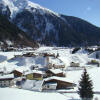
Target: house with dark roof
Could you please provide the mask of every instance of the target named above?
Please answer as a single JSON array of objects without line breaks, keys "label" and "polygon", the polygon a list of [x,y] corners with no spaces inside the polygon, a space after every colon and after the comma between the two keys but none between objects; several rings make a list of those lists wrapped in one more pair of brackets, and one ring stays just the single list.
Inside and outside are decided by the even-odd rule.
[{"label": "house with dark roof", "polygon": [[[71,89],[75,87],[77,85],[75,83],[70,80],[66,78],[58,77],[54,76],[52,77],[51,77],[44,79],[43,88],[43,90],[47,89],[48,91],[48,89],[50,86],[51,85],[53,84],[51,83],[56,84],[58,85],[55,85],[56,87],[56,89]],[[49,85],[49,87],[46,88],[46,85],[49,84],[48,87]],[[54,87],[54,88],[55,88],[55,87]]]},{"label": "house with dark roof", "polygon": [[49,69],[46,71],[47,77],[56,76],[61,77],[65,77],[66,76],[64,72],[60,69]]},{"label": "house with dark roof", "polygon": [[17,77],[21,77],[23,73],[19,70],[16,69],[14,70],[9,74],[14,74],[15,79]]}]

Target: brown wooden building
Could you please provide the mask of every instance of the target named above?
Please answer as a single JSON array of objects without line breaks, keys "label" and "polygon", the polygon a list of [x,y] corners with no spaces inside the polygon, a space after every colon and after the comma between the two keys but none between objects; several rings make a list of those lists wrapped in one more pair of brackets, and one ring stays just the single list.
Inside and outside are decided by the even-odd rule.
[{"label": "brown wooden building", "polygon": [[34,70],[31,72],[25,73],[26,79],[33,80],[42,80],[43,78],[43,73],[40,71]]},{"label": "brown wooden building", "polygon": [[64,72],[59,69],[49,69],[46,71],[47,77],[56,76],[61,77],[65,77],[65,76]]},{"label": "brown wooden building", "polygon": [[14,70],[10,73],[12,74],[13,72],[14,76],[15,77],[21,77],[23,73],[17,70]]},{"label": "brown wooden building", "polygon": [[64,78],[58,77],[51,77],[46,79],[45,78],[43,85],[47,84],[48,83],[57,83],[57,85],[56,89],[71,89],[75,87],[77,85],[75,83],[62,79]]}]

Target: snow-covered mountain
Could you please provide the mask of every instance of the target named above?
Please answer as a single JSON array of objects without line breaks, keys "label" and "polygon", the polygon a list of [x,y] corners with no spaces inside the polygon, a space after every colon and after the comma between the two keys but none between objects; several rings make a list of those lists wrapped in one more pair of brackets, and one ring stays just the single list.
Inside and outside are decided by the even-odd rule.
[{"label": "snow-covered mountain", "polygon": [[2,6],[2,10],[4,13],[7,9],[6,8],[8,7],[10,11],[11,14],[10,15],[11,18],[16,16],[16,14],[22,11],[24,10],[22,9],[26,9],[30,11],[32,10],[32,7],[38,9],[41,14],[44,14],[48,12],[54,14],[58,15],[56,14],[58,13],[55,13],[52,11],[46,8],[42,7],[39,5],[27,0],[1,0],[0,3]]},{"label": "snow-covered mountain", "polygon": [[1,13],[9,18],[10,21],[15,24],[21,29],[27,33],[32,39],[41,43],[41,44],[52,45],[62,46],[75,45],[92,45],[97,44],[100,40],[100,28],[96,27],[93,25],[81,19],[69,16],[61,15],[54,12],[46,8],[42,7],[39,5],[32,2],[28,0],[1,0],[0,3],[0,13]]}]

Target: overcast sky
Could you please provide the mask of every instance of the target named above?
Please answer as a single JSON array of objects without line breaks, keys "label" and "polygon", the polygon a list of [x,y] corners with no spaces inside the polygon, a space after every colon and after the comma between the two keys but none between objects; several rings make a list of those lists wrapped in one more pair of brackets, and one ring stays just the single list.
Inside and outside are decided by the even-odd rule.
[{"label": "overcast sky", "polygon": [[31,0],[32,2],[37,3],[42,6],[54,11],[58,13],[59,13],[71,16],[75,16],[86,20],[92,23],[92,24],[96,24],[95,25],[100,27],[100,0]]}]

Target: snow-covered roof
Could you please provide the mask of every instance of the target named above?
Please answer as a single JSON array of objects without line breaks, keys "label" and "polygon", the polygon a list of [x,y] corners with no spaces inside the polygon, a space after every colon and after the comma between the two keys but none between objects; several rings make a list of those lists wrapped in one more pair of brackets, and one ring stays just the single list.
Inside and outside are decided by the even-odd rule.
[{"label": "snow-covered roof", "polygon": [[26,72],[25,75],[31,74],[34,73],[39,74],[43,74],[43,72],[42,71],[34,70],[32,71]]},{"label": "snow-covered roof", "polygon": [[42,71],[34,70],[33,69],[33,73],[43,74],[43,72]]},{"label": "snow-covered roof", "polygon": [[28,70],[28,68],[24,67],[20,67],[12,69],[20,72],[21,72],[21,73],[29,71]]},{"label": "snow-covered roof", "polygon": [[51,76],[53,77],[45,78],[44,81],[48,81],[53,79],[65,82],[73,83],[73,81],[69,79],[60,77],[55,76]]},{"label": "snow-covered roof", "polygon": [[52,73],[56,74],[63,73],[63,71],[59,69],[49,69]]},{"label": "snow-covered roof", "polygon": [[14,78],[14,74],[10,74],[6,75],[0,76],[0,79],[9,79]]},{"label": "snow-covered roof", "polygon": [[57,86],[57,83],[56,82],[52,82],[50,83],[46,83],[46,85]]},{"label": "snow-covered roof", "polygon": [[12,73],[14,71],[19,71],[17,72],[23,73],[23,71],[21,70],[14,69],[13,71],[12,69]]},{"label": "snow-covered roof", "polygon": [[57,65],[64,65],[63,61],[60,60],[60,59],[52,57],[49,57],[49,63],[51,63]]}]

